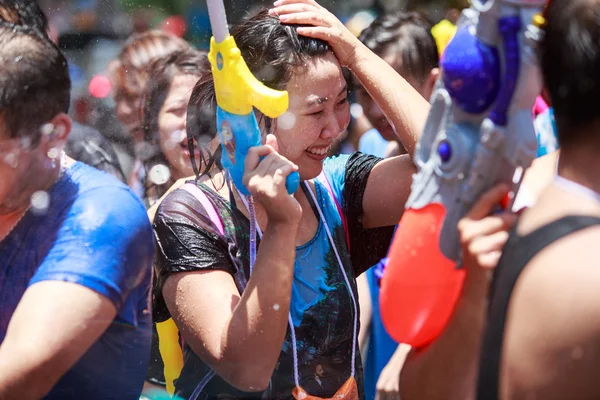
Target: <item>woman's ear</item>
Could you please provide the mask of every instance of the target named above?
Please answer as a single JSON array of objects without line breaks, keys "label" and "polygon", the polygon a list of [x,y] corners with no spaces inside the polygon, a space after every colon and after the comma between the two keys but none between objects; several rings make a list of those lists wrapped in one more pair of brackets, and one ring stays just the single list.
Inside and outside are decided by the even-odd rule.
[{"label": "woman's ear", "polygon": [[429,73],[424,82],[423,87],[422,94],[425,99],[429,102],[435,86],[438,76],[439,78],[440,70],[439,68],[433,68]]}]

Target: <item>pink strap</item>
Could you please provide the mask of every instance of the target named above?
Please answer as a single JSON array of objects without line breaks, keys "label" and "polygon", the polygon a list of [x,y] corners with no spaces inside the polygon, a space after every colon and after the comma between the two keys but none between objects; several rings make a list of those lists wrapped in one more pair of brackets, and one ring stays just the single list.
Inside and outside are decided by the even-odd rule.
[{"label": "pink strap", "polygon": [[325,185],[326,189],[334,201],[341,219],[345,233],[348,250],[350,250],[350,243],[347,222],[344,212],[335,195],[327,177],[323,171],[322,171],[320,175],[316,178],[320,181]]},{"label": "pink strap", "polygon": [[187,191],[200,201],[203,206],[207,212],[209,217],[218,230],[221,235],[224,235],[224,227],[223,223],[212,202],[206,195],[202,190],[192,183],[187,183],[182,186],[183,189]]}]

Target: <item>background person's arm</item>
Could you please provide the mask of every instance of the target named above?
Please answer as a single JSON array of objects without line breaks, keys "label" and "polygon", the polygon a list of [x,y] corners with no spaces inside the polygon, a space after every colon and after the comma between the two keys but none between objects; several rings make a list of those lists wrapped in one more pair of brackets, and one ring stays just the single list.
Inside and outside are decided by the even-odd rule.
[{"label": "background person's arm", "polygon": [[116,315],[116,309],[112,302],[103,296],[81,285],[66,282],[44,281],[33,285],[27,289],[12,317],[4,340],[0,346],[0,400],[20,399],[25,400],[41,398],[47,394],[61,377],[66,373],[105,331]]}]

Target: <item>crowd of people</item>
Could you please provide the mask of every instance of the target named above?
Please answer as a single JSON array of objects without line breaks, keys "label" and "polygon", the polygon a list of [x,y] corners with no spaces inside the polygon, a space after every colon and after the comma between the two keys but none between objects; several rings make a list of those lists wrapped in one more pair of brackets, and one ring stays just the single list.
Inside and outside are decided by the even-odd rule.
[{"label": "crowd of people", "polygon": [[[75,124],[69,117],[71,86],[67,61],[48,33],[48,22],[35,0],[0,0],[0,399],[320,399],[600,399],[596,369],[600,364],[600,267],[593,251],[600,235],[600,184],[596,171],[600,113],[594,108],[600,89],[600,0],[553,0],[546,6],[538,55],[544,88],[531,116],[540,142],[538,158],[525,174],[513,210],[496,211],[509,188],[501,184],[484,193],[458,225],[466,280],[448,325],[435,341],[422,349],[395,342],[385,331],[379,310],[379,274],[418,167],[411,160],[430,110],[429,101],[440,73],[440,43],[432,33],[433,25],[420,13],[404,12],[379,16],[357,37],[315,0],[282,0],[231,27],[231,33],[251,72],[266,86],[289,93],[287,118],[273,119],[255,110],[264,144],[250,149],[245,161],[244,185],[251,195],[243,196],[221,164],[221,148],[217,134],[215,86],[207,53],[168,33],[157,30],[132,35],[109,67],[115,105],[114,113],[135,146],[135,165],[126,177],[110,142],[92,127]],[[349,130],[360,131],[357,152],[334,154],[340,136]],[[301,176],[300,190],[290,196],[284,182],[293,171]]]}]

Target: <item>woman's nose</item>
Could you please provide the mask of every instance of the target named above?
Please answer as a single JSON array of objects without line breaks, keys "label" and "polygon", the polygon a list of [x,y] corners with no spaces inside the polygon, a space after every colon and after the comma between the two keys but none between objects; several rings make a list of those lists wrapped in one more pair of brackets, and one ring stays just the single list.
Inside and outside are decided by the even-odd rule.
[{"label": "woman's nose", "polygon": [[326,123],[321,133],[321,137],[328,139],[334,139],[341,133],[343,129],[338,119],[338,115],[334,112],[329,114],[329,115]]}]

